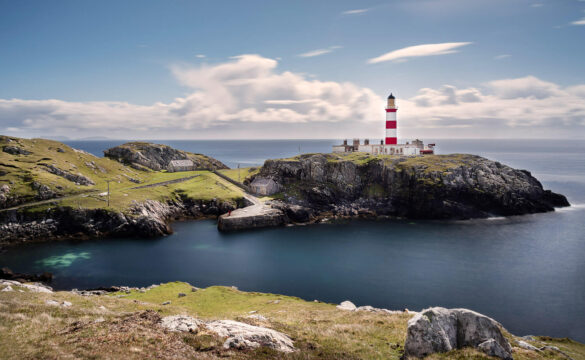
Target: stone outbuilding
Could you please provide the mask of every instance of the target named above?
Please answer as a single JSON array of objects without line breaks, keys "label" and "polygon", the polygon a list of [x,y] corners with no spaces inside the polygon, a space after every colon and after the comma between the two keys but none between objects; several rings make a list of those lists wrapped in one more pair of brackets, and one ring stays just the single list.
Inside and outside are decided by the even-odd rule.
[{"label": "stone outbuilding", "polygon": [[273,179],[265,178],[260,178],[256,177],[250,185],[251,191],[256,194],[268,196],[276,193],[280,191],[280,187]]},{"label": "stone outbuilding", "polygon": [[195,165],[193,161],[188,159],[186,160],[171,160],[168,165],[167,168],[167,172],[171,172],[192,171],[195,170]]}]

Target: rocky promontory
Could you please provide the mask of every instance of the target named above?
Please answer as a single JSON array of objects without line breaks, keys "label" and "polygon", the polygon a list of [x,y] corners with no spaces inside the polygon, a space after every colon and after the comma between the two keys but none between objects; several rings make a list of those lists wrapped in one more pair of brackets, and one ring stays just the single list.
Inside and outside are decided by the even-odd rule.
[{"label": "rocky promontory", "polygon": [[157,171],[165,169],[172,160],[191,160],[197,169],[227,169],[228,167],[220,161],[202,154],[196,154],[173,148],[167,145],[142,142],[131,142],[111,148],[104,151],[105,157],[119,161],[124,164],[136,168],[141,169],[146,168]]},{"label": "rocky promontory", "polygon": [[497,162],[479,156],[463,154],[412,156],[374,156],[366,154],[306,154],[289,159],[267,160],[255,178],[274,180],[283,193],[279,200],[273,203],[273,207],[282,209],[293,222],[307,218],[307,214],[331,216],[386,216],[419,219],[463,219],[518,215],[551,211],[556,207],[570,206],[565,196],[544,189],[541,183],[526,170],[518,170]]}]

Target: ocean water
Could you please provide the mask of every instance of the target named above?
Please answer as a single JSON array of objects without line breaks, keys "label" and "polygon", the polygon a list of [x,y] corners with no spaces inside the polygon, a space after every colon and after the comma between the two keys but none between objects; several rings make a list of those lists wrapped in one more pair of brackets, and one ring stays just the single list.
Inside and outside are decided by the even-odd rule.
[{"label": "ocean water", "polygon": [[[516,335],[537,334],[573,338],[585,343],[585,189],[585,141],[514,140],[498,141],[476,140],[436,140],[440,153],[475,153],[515,167],[529,170],[549,189],[566,195],[573,206],[551,213],[467,221],[348,221],[339,223],[255,230],[229,234],[218,233],[214,220],[173,223],[174,235],[154,239],[113,239],[79,242],[74,241],[27,245],[10,249],[0,255],[0,264],[21,272],[51,271],[55,274],[54,287],[63,289],[116,285],[143,286],[161,282],[180,280],[199,286],[234,285],[243,290],[279,293],[337,303],[348,299],[357,304],[388,308],[419,310],[429,306],[466,307],[491,316]],[[300,153],[329,151],[334,140],[276,140],[272,141],[169,141],[164,143],[189,151],[204,153],[217,158],[230,166],[261,165],[266,158],[287,157]],[[92,141],[67,143],[100,156],[102,150],[124,141]]]}]

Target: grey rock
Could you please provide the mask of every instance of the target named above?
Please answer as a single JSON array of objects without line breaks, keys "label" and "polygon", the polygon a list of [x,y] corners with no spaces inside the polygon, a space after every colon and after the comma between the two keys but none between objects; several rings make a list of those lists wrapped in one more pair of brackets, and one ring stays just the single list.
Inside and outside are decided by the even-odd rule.
[{"label": "grey rock", "polygon": [[569,204],[565,197],[543,189],[542,184],[525,170],[518,170],[478,156],[461,154],[434,157],[438,163],[447,165],[437,170],[430,168],[422,162],[412,161],[413,157],[399,157],[384,160],[372,158],[362,164],[347,160],[335,154],[306,154],[291,160],[266,160],[257,177],[270,178],[283,185],[284,197],[290,205],[299,205],[317,214],[331,211],[342,216],[394,216],[410,218],[453,219],[482,218],[493,216],[503,216],[550,211]]},{"label": "grey rock", "polygon": [[347,301],[344,301],[335,307],[338,309],[348,311],[354,311],[358,308],[350,301],[346,300]]},{"label": "grey rock", "polygon": [[6,286],[0,291],[5,292],[11,292],[15,290],[9,285]]},{"label": "grey rock", "polygon": [[513,359],[510,353],[503,348],[500,344],[493,339],[488,340],[483,342],[478,345],[477,348],[489,356],[497,357],[501,359],[509,360]]},{"label": "grey rock", "polygon": [[[492,339],[496,342],[506,355],[511,357],[512,348],[501,332],[501,325],[491,318],[467,309],[447,309],[438,307],[423,310],[408,321],[407,337],[405,343],[405,355],[420,358],[434,353],[445,352],[465,347],[477,348],[480,344]],[[484,344],[484,348],[490,347],[494,351],[495,347],[490,344]]]},{"label": "grey rock", "polygon": [[228,338],[223,347],[241,349],[254,348],[262,346],[269,347],[282,352],[291,352],[295,350],[293,342],[288,336],[280,332],[270,329],[251,325],[231,320],[220,320],[211,322],[206,324],[207,329],[219,336]]},{"label": "grey rock", "polygon": [[44,302],[48,305],[54,306],[58,306],[61,304],[57,301],[53,300],[47,300]]},{"label": "grey rock", "polygon": [[199,329],[203,324],[203,322],[199,320],[189,316],[181,315],[176,315],[172,316],[168,316],[161,319],[161,326],[171,331],[198,333]]},{"label": "grey rock", "polygon": [[245,317],[247,318],[260,321],[267,321],[269,320],[265,317],[259,314],[252,314]]},{"label": "grey rock", "polygon": [[15,145],[5,145],[2,150],[7,153],[14,155],[29,155],[32,153]]},{"label": "grey rock", "polygon": [[89,178],[80,173],[76,174],[63,170],[53,165],[42,164],[40,165],[44,166],[46,171],[50,173],[64,178],[76,184],[85,186],[92,185],[96,184]]},{"label": "grey rock", "polygon": [[517,346],[524,349],[534,351],[540,351],[540,349],[522,340],[517,340]]},{"label": "grey rock", "polygon": [[167,305],[171,304],[171,301],[166,301],[161,304],[163,305]]},{"label": "grey rock", "polygon": [[179,299],[180,297],[184,297],[187,295],[184,293],[179,293],[178,295]]},{"label": "grey rock", "polygon": [[139,142],[131,142],[108,149],[104,151],[104,156],[141,170],[149,169],[157,171],[167,168],[168,164],[173,160],[192,160],[196,168],[207,169],[213,168],[216,169],[227,169],[228,167],[219,161],[210,157],[199,154],[195,154],[173,148],[167,145]]},{"label": "grey rock", "polygon": [[61,306],[66,307],[71,307],[72,305],[72,303],[68,301],[63,301],[61,304]]}]

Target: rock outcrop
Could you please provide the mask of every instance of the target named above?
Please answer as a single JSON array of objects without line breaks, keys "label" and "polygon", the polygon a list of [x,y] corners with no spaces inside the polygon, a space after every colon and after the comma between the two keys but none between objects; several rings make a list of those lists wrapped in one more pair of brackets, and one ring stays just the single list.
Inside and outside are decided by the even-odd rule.
[{"label": "rock outcrop", "polygon": [[336,216],[392,216],[410,218],[441,219],[461,219],[516,215],[550,211],[557,207],[569,206],[567,199],[562,195],[543,189],[541,183],[526,170],[517,170],[497,162],[477,156],[460,154],[407,157],[376,157],[365,154],[352,157],[333,154],[308,154],[285,160],[267,160],[257,176],[272,179],[284,188],[284,201],[288,204],[311,210],[303,218],[316,213],[330,213]]},{"label": "rock outcrop", "polygon": [[94,238],[110,236],[131,236],[152,237],[171,234],[172,230],[169,223],[173,220],[187,218],[199,218],[207,216],[218,216],[234,209],[232,203],[213,200],[208,201],[186,199],[167,203],[150,200],[143,202],[135,202],[128,212],[121,212],[108,209],[92,209],[65,207],[60,206],[43,212],[22,212],[15,210],[0,212],[0,244],[72,238]]},{"label": "rock outcrop", "polygon": [[421,358],[434,353],[440,353],[462,348],[469,347],[478,349],[490,356],[494,356],[504,359],[512,359],[512,349],[507,339],[503,336],[500,324],[487,316],[465,309],[447,309],[439,307],[423,310],[408,321],[407,337],[405,343],[405,356]]},{"label": "rock outcrop", "polygon": [[243,350],[256,348],[262,346],[269,347],[278,351],[287,353],[295,350],[293,342],[286,334],[267,328],[248,324],[232,320],[220,320],[208,322],[207,323],[189,316],[181,315],[168,316],[161,319],[160,325],[169,331],[173,331],[197,333],[203,329],[216,335],[226,339],[223,345],[223,349],[236,349]]},{"label": "rock outcrop", "polygon": [[226,165],[215,159],[201,154],[196,154],[176,149],[166,145],[141,142],[131,142],[108,149],[104,151],[104,156],[141,170],[145,168],[157,171],[166,169],[171,160],[192,160],[196,168],[205,169],[228,169]]},{"label": "rock outcrop", "polygon": [[294,345],[292,340],[286,335],[280,332],[270,329],[231,320],[218,320],[206,324],[206,328],[210,331],[215,333],[220,336],[227,338],[224,344],[224,348],[234,348],[238,349],[255,348],[261,346],[269,347],[282,352],[290,352],[294,351]]}]

